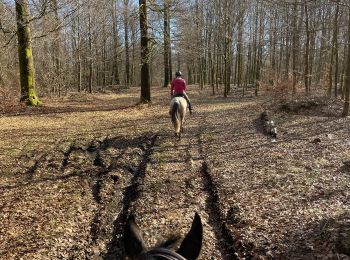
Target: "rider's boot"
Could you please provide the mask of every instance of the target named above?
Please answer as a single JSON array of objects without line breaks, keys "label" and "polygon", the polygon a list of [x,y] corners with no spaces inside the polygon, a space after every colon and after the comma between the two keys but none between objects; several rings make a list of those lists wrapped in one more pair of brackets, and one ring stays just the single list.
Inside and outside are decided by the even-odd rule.
[{"label": "rider's boot", "polygon": [[189,101],[188,106],[189,110],[191,115],[192,115],[192,106],[190,102]]}]

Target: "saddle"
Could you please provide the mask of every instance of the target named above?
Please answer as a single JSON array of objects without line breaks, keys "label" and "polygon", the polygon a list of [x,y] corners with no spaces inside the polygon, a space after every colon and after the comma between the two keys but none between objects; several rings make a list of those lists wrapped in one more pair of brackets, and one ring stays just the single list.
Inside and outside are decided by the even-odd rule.
[{"label": "saddle", "polygon": [[185,99],[187,103],[187,107],[189,107],[189,103],[185,96],[183,96],[185,95],[181,93],[177,93],[173,95],[172,98],[179,97],[181,97]]},{"label": "saddle", "polygon": [[180,93],[177,93],[173,95],[172,98],[177,97],[184,97],[184,94]]}]

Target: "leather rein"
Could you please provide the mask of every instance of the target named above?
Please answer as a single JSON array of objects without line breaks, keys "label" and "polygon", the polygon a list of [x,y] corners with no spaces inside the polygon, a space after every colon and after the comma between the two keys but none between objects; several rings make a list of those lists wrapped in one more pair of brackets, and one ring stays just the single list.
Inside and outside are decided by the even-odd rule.
[{"label": "leather rein", "polygon": [[168,260],[186,260],[184,257],[177,253],[168,249],[164,248],[157,248],[152,250],[151,250],[146,253],[147,256],[157,257]]}]

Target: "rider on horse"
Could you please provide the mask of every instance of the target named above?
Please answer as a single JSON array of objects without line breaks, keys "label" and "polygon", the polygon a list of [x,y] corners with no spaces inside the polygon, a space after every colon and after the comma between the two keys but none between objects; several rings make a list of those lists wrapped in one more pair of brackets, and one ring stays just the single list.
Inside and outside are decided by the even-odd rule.
[{"label": "rider on horse", "polygon": [[186,81],[182,78],[182,74],[181,71],[177,71],[175,74],[176,78],[172,81],[171,86],[171,94],[172,98],[177,97],[181,97],[185,98],[188,104],[188,109],[189,107],[190,114],[192,114],[192,107],[189,99],[186,93],[185,94],[186,86]]}]

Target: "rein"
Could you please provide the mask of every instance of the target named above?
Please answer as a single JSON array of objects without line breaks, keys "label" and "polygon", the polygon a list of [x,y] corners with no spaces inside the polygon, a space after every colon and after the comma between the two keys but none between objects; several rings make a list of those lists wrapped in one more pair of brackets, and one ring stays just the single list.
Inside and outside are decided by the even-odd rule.
[{"label": "rein", "polygon": [[147,256],[158,257],[160,257],[164,259],[171,260],[186,260],[184,257],[177,253],[168,249],[164,248],[158,248],[151,250],[148,253],[147,251]]}]

